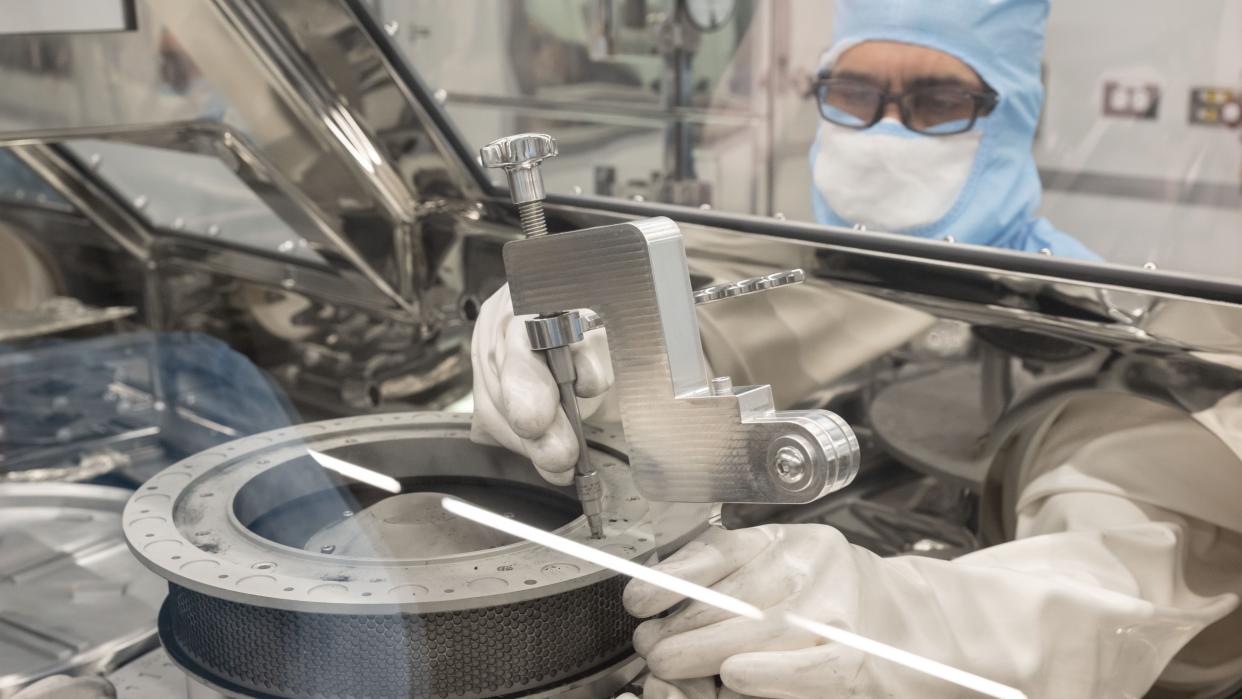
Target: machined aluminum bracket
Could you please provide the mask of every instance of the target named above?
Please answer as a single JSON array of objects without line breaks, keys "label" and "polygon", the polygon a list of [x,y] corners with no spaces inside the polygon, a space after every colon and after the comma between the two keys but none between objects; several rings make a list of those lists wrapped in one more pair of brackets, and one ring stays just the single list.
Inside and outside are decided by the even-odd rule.
[{"label": "machined aluminum bracket", "polygon": [[585,308],[593,310],[605,325],[632,470],[640,493],[651,500],[675,502],[807,503],[848,485],[858,471],[859,447],[853,431],[839,416],[824,410],[776,411],[769,385],[734,387],[717,381],[714,391],[703,354],[683,238],[675,221],[661,217],[508,242],[503,253],[515,314],[548,314]]}]

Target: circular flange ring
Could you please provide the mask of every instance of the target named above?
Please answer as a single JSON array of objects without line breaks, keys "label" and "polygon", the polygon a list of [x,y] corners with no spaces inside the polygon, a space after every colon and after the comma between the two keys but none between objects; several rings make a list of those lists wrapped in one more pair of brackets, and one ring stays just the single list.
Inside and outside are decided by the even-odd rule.
[{"label": "circular flange ring", "polygon": [[[308,449],[327,453],[396,478],[462,473],[545,487],[528,462],[499,448],[469,443],[469,415],[425,412],[362,416],[293,426],[241,439],[190,457],[159,473],[137,491],[126,506],[123,520],[127,542],[139,560],[175,585],[210,596],[251,605],[302,612],[350,614],[425,614],[508,604],[566,592],[612,577],[616,573],[524,541],[469,553],[420,559],[354,558],[304,550],[259,536],[239,515],[260,490],[266,498],[277,492],[287,503],[301,494],[345,485],[339,476],[309,465]],[[679,546],[700,530],[707,516],[697,507],[659,513],[657,528],[652,506],[638,495],[622,453],[619,431],[588,427],[588,437],[605,492],[603,507],[606,538],[592,540],[584,517],[579,516],[555,531],[561,536],[631,560],[646,560],[658,548]],[[410,439],[427,446],[378,463],[364,463],[365,456],[385,444],[405,443]],[[468,445],[470,458],[449,459],[446,445]],[[437,453],[452,463],[435,462]]]}]

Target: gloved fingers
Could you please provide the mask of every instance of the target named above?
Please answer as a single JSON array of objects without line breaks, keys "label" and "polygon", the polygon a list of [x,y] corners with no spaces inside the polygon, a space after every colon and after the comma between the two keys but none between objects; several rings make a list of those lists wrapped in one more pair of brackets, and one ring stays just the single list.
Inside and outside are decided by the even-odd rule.
[{"label": "gloved fingers", "polygon": [[643,686],[644,692],[643,699],[717,699],[717,688],[715,678],[705,678],[685,680],[677,682],[668,682],[654,676],[648,676]]},{"label": "gloved fingers", "polygon": [[494,403],[492,395],[486,388],[480,391],[478,376],[480,369],[476,368],[476,389],[474,395],[474,409],[471,422],[470,440],[480,444],[499,445],[518,454],[526,455],[527,451],[526,441],[521,438],[513,431],[508,422]]},{"label": "gloved fingers", "polygon": [[614,382],[614,375],[607,342],[606,330],[601,328],[585,334],[583,341],[573,344],[571,350],[576,371],[575,392],[580,398],[594,398],[602,395],[610,389]]},{"label": "gloved fingers", "polygon": [[[712,591],[741,600],[762,609],[766,609],[779,605],[792,594],[792,582],[788,577],[771,575],[772,566],[766,563],[768,549],[739,570],[713,586]],[[666,617],[643,622],[634,633],[635,650],[641,655],[646,655],[656,643],[665,638],[721,622],[736,617],[736,613],[696,600]]]},{"label": "gloved fingers", "polygon": [[[729,531],[711,528],[666,560],[655,566],[657,570],[701,586],[712,586],[745,565],[768,546],[772,540],[770,533],[763,528],[752,528]],[[629,613],[638,618],[647,618],[664,611],[681,601],[684,597],[679,593],[638,580],[632,580],[626,587],[623,594],[623,602]]]},{"label": "gloved fingers", "polygon": [[561,486],[569,486],[573,484],[576,473],[573,469],[565,471],[548,471],[536,466],[536,470],[544,480],[554,485]]},{"label": "gloved fingers", "polygon": [[648,619],[637,626],[632,636],[632,642],[636,653],[643,657],[648,656],[658,642],[664,639],[667,635],[663,630],[663,619]]},{"label": "gloved fingers", "polygon": [[559,390],[547,366],[545,359],[531,350],[521,318],[513,318],[509,322],[504,340],[504,356],[499,375],[501,398],[501,408],[514,432],[526,439],[538,439],[550,429],[560,409]]},{"label": "gloved fingers", "polygon": [[789,627],[783,620],[783,615],[778,613],[756,619],[737,617],[715,624],[665,638],[656,643],[646,657],[651,672],[662,679],[671,680],[706,677],[719,674],[723,662],[731,656],[758,651],[791,650],[814,646],[817,638],[808,632]]},{"label": "gloved fingers", "polygon": [[474,383],[474,391],[476,404],[481,394],[486,393],[494,405],[500,406],[502,398],[500,390],[500,368],[503,363],[503,350],[505,331],[511,315],[508,311],[506,290],[503,288],[486,301],[474,328],[471,344],[471,355]]},{"label": "gloved fingers", "polygon": [[[571,481],[578,456],[578,441],[565,413],[557,404],[553,421],[543,434],[535,439],[525,440],[525,452],[542,475],[547,479],[563,485],[568,483],[562,480],[567,476]],[[553,481],[554,474],[558,479]]]},{"label": "gloved fingers", "polygon": [[871,683],[864,675],[863,663],[866,657],[859,651],[836,644],[830,644],[798,650],[773,652],[759,652],[740,654],[726,659],[722,665],[721,678],[727,688],[746,695],[774,699],[799,699],[824,696],[855,695],[866,692]]}]

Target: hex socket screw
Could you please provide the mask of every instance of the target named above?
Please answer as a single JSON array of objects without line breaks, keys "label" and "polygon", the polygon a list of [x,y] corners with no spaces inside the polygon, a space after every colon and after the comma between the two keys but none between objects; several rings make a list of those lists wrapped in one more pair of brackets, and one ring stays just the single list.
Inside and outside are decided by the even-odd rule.
[{"label": "hex socket screw", "polygon": [[554,138],[546,134],[524,133],[497,139],[480,150],[480,162],[484,167],[504,169],[507,177],[512,201],[517,205],[522,229],[526,237],[536,237],[548,233],[543,205],[546,194],[542,176],[539,168],[542,161],[558,154],[557,144]]}]

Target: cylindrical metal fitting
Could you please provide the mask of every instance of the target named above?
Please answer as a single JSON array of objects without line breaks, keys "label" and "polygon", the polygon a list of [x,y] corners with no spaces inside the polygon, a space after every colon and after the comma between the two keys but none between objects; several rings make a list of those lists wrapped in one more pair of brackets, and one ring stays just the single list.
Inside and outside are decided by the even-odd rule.
[{"label": "cylindrical metal fitting", "polygon": [[570,311],[549,316],[534,318],[526,321],[525,325],[529,342],[532,349],[537,351],[566,346],[584,340],[584,330],[580,315],[577,311]]}]

